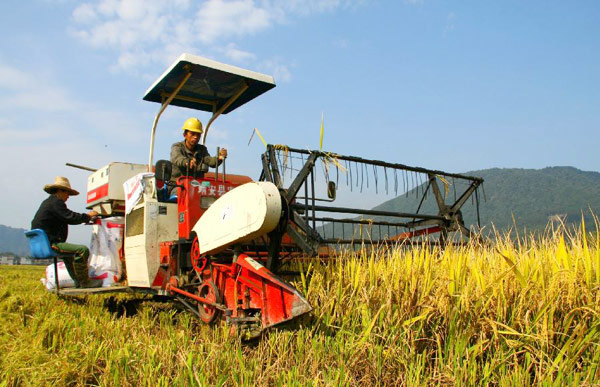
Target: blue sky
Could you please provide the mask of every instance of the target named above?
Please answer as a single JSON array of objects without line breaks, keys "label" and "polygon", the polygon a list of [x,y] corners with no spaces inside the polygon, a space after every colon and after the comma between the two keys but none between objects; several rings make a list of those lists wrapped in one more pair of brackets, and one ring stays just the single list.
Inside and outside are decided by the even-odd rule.
[{"label": "blue sky", "polygon": [[[303,148],[318,148],[321,113],[325,118],[325,149],[340,153],[457,172],[494,167],[540,168],[565,164],[585,170],[600,170],[597,148],[600,140],[600,1],[452,1],[284,0],[134,1],[8,0],[0,3],[2,41],[0,47],[0,161],[3,165],[0,182],[4,188],[0,224],[26,228],[45,193],[41,189],[57,175],[68,176],[75,188],[85,194],[87,172],[65,167],[66,162],[98,167],[113,161],[146,163],[148,155],[149,131],[159,105],[142,101],[143,93],[179,54],[187,52],[275,76],[277,88],[215,122],[206,143],[211,151],[220,145],[229,148],[228,171],[258,177],[262,145],[256,138],[247,146],[253,128],[258,127],[268,141]],[[158,127],[156,158],[167,158],[170,144],[181,139],[180,124],[191,115],[207,122],[207,114],[174,107],[167,110]],[[74,242],[89,240],[86,227],[71,227]],[[69,199],[70,209],[84,211],[83,195]]]}]

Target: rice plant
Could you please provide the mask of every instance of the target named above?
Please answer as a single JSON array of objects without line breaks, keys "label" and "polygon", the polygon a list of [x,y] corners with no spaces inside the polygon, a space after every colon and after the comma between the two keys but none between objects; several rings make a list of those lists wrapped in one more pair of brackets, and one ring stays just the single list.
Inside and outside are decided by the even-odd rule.
[{"label": "rice plant", "polygon": [[579,230],[567,232],[564,228],[548,232],[543,238],[521,237],[519,244],[499,234],[492,244],[471,243],[443,248],[432,246],[386,248],[341,252],[334,262],[303,264],[303,274],[292,281],[314,306],[314,312],[297,322],[269,331],[252,343],[243,342],[224,325],[208,327],[175,305],[133,295],[93,296],[64,299],[45,291],[39,281],[44,269],[33,267],[0,267],[0,385],[274,385],[466,385],[595,384],[600,380],[600,298],[600,241]]}]

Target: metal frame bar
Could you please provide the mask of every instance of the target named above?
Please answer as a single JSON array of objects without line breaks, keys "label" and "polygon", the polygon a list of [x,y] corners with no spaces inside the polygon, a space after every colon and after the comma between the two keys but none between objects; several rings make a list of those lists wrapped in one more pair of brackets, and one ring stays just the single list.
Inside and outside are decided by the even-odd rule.
[{"label": "metal frame bar", "polygon": [[450,173],[438,170],[433,170],[425,168],[396,163],[391,163],[378,160],[365,159],[358,157],[341,155],[329,152],[292,148],[286,148],[289,152],[313,155],[317,155],[317,157],[324,157],[335,158],[339,160],[353,161],[354,162],[390,168],[399,169],[420,173],[438,175],[448,177],[452,177],[460,179],[483,182],[482,178],[454,173]]},{"label": "metal frame bar", "polygon": [[[213,114],[206,126],[205,129],[202,144],[205,145],[208,132],[212,123],[234,102],[248,89],[249,85],[248,86],[247,80],[234,95],[230,97],[228,101],[220,108],[216,111],[213,111]],[[217,106],[215,105],[217,104],[213,105],[213,109]]]},{"label": "metal frame bar", "polygon": [[408,223],[401,223],[393,222],[381,221],[366,219],[342,219],[327,217],[315,217],[314,220],[316,221],[336,223],[347,224],[354,224],[375,225],[382,226],[399,227],[408,228]]},{"label": "metal frame bar", "polygon": [[171,95],[163,102],[159,111],[155,117],[152,128],[151,132],[150,145],[150,150],[148,166],[148,171],[152,171],[153,160],[154,150],[155,134],[157,125],[160,117],[166,108],[176,96],[181,89],[185,84],[192,74],[191,70],[188,65],[184,68],[187,72],[183,79],[180,82]]},{"label": "metal frame bar", "polygon": [[[182,100],[184,101],[195,102],[208,105],[213,107],[213,111],[214,110],[216,105],[216,101],[212,101],[198,98],[190,97],[181,95],[177,95],[175,94],[173,98],[174,99]],[[170,96],[174,94],[171,94],[164,91],[161,91],[160,94],[161,98],[167,98],[172,97]]]},{"label": "metal frame bar", "polygon": [[319,155],[312,153],[308,158],[304,165],[294,180],[288,188],[286,194],[286,198],[288,202],[291,202],[296,196],[301,186],[305,183],[308,176],[310,172],[314,166]]},{"label": "metal frame bar", "polygon": [[307,207],[302,204],[291,204],[290,207],[294,209],[313,209],[317,211],[339,213],[343,213],[363,215],[383,216],[403,218],[418,218],[426,220],[438,220],[443,221],[447,218],[437,215],[432,215],[418,214],[394,212],[390,211],[370,210],[357,209],[341,207],[320,206],[314,205]]}]

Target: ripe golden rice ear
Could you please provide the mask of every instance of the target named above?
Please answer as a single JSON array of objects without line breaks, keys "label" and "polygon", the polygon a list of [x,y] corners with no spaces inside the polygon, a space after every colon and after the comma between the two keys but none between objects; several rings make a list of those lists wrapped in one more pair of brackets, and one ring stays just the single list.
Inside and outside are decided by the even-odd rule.
[{"label": "ripe golden rice ear", "polygon": [[[444,248],[420,246],[341,251],[332,262],[294,262],[291,267],[304,273],[292,282],[301,289],[315,308],[310,317],[294,326],[273,330],[251,345],[243,344],[225,323],[208,328],[172,304],[158,303],[123,294],[108,302],[108,296],[88,297],[79,301],[67,301],[46,293],[38,283],[44,268],[0,266],[0,384],[190,385],[348,384],[417,385],[440,384],[546,384],[575,385],[597,380],[600,376],[597,366],[600,355],[600,308],[598,301],[600,258],[598,237],[579,229],[546,234],[544,239],[525,237],[517,244],[507,235],[499,235],[491,246],[474,243]],[[108,304],[121,306],[126,316],[109,309]]]}]

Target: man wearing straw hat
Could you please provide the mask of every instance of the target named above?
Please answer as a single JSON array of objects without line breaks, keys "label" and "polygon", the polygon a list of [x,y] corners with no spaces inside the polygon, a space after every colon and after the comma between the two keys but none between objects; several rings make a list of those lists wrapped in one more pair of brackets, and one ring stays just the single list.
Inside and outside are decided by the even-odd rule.
[{"label": "man wearing straw hat", "polygon": [[50,194],[41,204],[31,224],[31,229],[41,229],[45,231],[53,249],[59,253],[64,262],[68,272],[73,279],[76,287],[88,288],[101,286],[102,280],[93,280],[89,278],[87,262],[89,254],[89,250],[86,246],[67,243],[68,229],[69,224],[75,225],[87,222],[98,214],[95,210],[87,213],[77,213],[69,210],[65,204],[69,197],[80,193],[71,188],[69,180],[65,177],[56,176],[54,183],[45,185],[43,190]]}]

